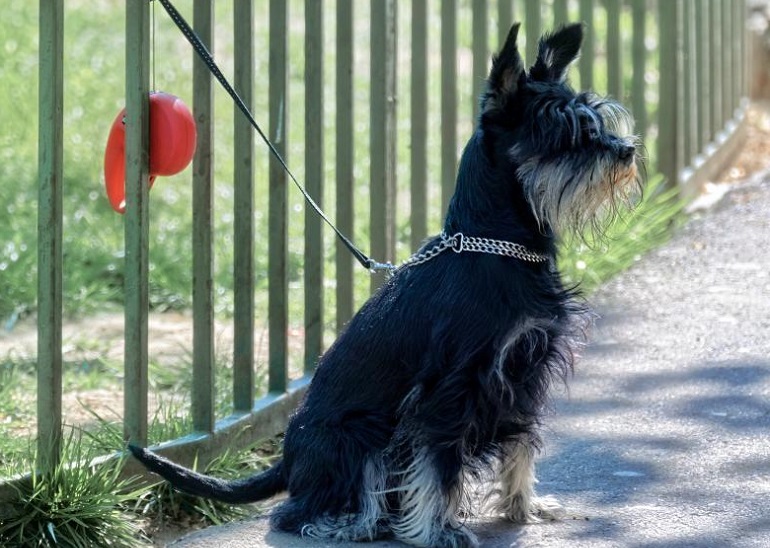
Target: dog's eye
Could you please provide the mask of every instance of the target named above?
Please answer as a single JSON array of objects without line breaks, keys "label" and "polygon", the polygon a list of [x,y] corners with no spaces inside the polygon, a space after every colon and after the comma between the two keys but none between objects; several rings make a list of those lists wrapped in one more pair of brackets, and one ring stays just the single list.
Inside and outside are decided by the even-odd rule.
[{"label": "dog's eye", "polygon": [[602,129],[602,125],[601,118],[588,109],[580,109],[579,118],[582,138],[592,141],[600,138]]},{"label": "dog's eye", "polygon": [[594,124],[590,124],[584,128],[584,135],[590,140],[595,140],[599,138],[600,132],[598,128]]}]

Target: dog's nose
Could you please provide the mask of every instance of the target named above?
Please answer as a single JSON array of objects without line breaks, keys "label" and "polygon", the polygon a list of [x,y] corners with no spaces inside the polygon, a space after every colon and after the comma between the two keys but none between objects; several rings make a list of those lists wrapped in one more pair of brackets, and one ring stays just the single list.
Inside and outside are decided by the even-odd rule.
[{"label": "dog's nose", "polygon": [[619,158],[622,160],[627,160],[633,157],[636,148],[632,145],[623,144],[625,145],[621,145],[619,152]]}]

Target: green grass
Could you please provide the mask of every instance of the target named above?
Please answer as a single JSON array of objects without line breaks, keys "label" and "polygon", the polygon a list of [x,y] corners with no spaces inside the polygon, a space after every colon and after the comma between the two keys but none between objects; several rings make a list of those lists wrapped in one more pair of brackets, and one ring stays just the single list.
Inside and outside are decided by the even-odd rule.
[{"label": "green grass", "polygon": [[[148,545],[149,539],[146,533],[162,528],[167,523],[184,523],[188,528],[222,523],[259,512],[257,507],[227,504],[175,492],[165,481],[154,484],[139,483],[138,478],[126,478],[121,474],[125,457],[105,459],[97,457],[123,444],[119,428],[105,420],[99,430],[88,433],[71,427],[63,443],[62,460],[50,473],[35,474],[27,470],[29,480],[12,485],[18,496],[3,506],[0,516],[0,545],[47,548],[63,547],[70,548],[129,548]],[[276,442],[262,440],[241,451],[225,451],[201,470],[207,474],[229,479],[244,477],[269,466],[276,455]],[[0,473],[7,476],[35,461],[34,453],[0,467]],[[165,435],[181,419],[162,415],[167,421],[161,432]]]},{"label": "green grass", "polygon": [[660,176],[655,176],[648,181],[642,199],[634,210],[622,212],[621,218],[612,225],[600,241],[590,240],[584,241],[579,238],[573,238],[562,245],[559,259],[560,269],[568,286],[579,284],[584,293],[590,293],[617,274],[627,269],[637,261],[647,252],[663,244],[671,235],[673,231],[684,218],[683,211],[685,203],[678,195],[677,190],[666,186],[664,179]]},{"label": "green grass", "polygon": [[[166,481],[154,485],[137,498],[134,507],[140,515],[150,520],[159,527],[166,521],[191,523],[195,525],[216,525],[259,512],[255,506],[233,505],[189,495],[173,490]],[[224,479],[236,479],[251,475],[269,466],[276,456],[275,442],[262,440],[241,451],[226,451],[210,462],[202,471],[207,474]]]},{"label": "green grass", "polygon": [[46,474],[33,474],[29,481],[15,487],[18,496],[4,507],[0,528],[0,545],[48,548],[62,547],[73,548],[107,547],[128,548],[145,545],[145,541],[134,520],[130,519],[130,505],[142,492],[135,487],[135,479],[121,478],[122,461],[117,459],[97,466],[87,464],[98,456],[91,447],[83,443],[83,438],[74,429],[63,442],[62,461]]}]

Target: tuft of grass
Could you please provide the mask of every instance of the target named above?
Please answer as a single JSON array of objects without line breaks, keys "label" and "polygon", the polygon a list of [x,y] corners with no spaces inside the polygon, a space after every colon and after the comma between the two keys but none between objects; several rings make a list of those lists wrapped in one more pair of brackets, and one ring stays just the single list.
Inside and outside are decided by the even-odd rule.
[{"label": "tuft of grass", "polygon": [[610,227],[601,240],[589,238],[584,241],[576,237],[570,239],[560,250],[560,269],[568,285],[579,285],[585,293],[590,293],[603,283],[630,267],[647,252],[665,243],[684,218],[683,210],[686,203],[679,195],[677,189],[667,187],[665,179],[659,174],[649,180],[645,187],[644,195],[636,208],[624,215]]},{"label": "tuft of grass", "polygon": [[[257,507],[249,505],[234,505],[190,495],[175,490],[166,482],[160,482],[149,489],[136,499],[135,511],[158,526],[162,526],[166,522],[184,523],[191,526],[199,526],[216,525],[257,513]],[[203,470],[205,474],[226,479],[237,479],[248,476],[268,467],[275,457],[275,446],[272,440],[262,440],[241,451],[233,451],[227,450],[208,464]],[[198,469],[196,461],[192,469]]]},{"label": "tuft of grass", "polygon": [[64,440],[61,462],[48,473],[32,473],[29,481],[13,484],[18,496],[5,505],[0,523],[0,545],[9,546],[49,548],[59,547],[84,548],[101,547],[128,548],[147,545],[146,541],[133,520],[127,518],[130,503],[136,499],[140,492],[136,487],[134,478],[125,479],[121,477],[123,459],[115,459],[95,464],[97,453],[85,443],[81,434],[73,429]]}]

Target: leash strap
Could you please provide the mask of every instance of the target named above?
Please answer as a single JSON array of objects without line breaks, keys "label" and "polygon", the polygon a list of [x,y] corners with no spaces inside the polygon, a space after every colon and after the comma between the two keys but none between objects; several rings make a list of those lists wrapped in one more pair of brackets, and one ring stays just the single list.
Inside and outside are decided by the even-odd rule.
[{"label": "leash strap", "polygon": [[249,121],[267,146],[274,157],[280,164],[311,207],[334,231],[339,238],[362,266],[372,271],[393,269],[392,265],[379,263],[370,258],[352,243],[331,221],[315,202],[307,191],[299,182],[288,167],[285,161],[270,140],[264,133],[243,101],[230,84],[218,67],[212,55],[191,27],[171,3],[167,0],[158,0],[171,18],[199,56]]}]

